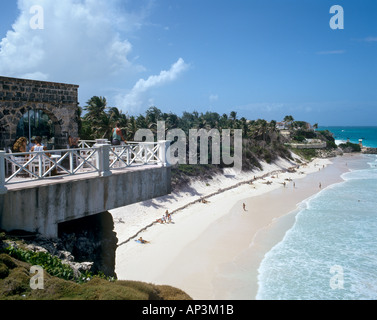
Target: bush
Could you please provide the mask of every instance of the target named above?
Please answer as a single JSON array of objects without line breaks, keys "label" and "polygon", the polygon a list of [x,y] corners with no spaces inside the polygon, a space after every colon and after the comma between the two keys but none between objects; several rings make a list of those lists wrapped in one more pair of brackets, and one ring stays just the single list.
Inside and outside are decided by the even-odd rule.
[{"label": "bush", "polygon": [[300,142],[304,142],[306,140],[305,136],[301,135],[297,135],[293,137],[293,140],[302,143]]},{"label": "bush", "polygon": [[356,144],[349,142],[341,144],[339,146],[343,151],[348,152],[361,152],[361,148],[359,144]]},{"label": "bush", "polygon": [[317,154],[316,149],[300,149],[292,148],[292,152],[293,152],[298,155],[309,161],[313,159],[313,158],[317,156]]},{"label": "bush", "polygon": [[51,255],[47,253],[41,252],[34,252],[12,247],[5,249],[5,252],[11,256],[17,259],[31,264],[32,265],[39,265],[51,275],[67,280],[75,280],[74,271],[67,265],[62,263],[60,259]]}]

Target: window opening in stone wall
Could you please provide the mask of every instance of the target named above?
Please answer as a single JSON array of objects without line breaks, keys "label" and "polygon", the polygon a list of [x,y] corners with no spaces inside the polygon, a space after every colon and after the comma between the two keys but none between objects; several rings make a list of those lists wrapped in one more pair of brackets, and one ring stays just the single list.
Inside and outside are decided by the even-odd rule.
[{"label": "window opening in stone wall", "polygon": [[27,137],[30,143],[32,137],[38,136],[42,137],[42,142],[49,150],[54,149],[55,139],[55,127],[54,122],[50,119],[48,115],[41,110],[34,109],[36,110],[30,110],[24,114],[18,124],[17,129],[17,139],[21,137]]}]

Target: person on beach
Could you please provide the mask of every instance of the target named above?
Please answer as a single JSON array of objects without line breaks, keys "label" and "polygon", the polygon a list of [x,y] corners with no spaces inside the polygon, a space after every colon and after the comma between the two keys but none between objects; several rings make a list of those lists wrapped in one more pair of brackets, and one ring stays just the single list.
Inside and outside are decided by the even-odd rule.
[{"label": "person on beach", "polygon": [[319,187],[321,190],[322,186],[321,181],[319,184]]},{"label": "person on beach", "polygon": [[137,240],[141,243],[144,244],[148,243],[150,242],[145,240],[141,237]]},{"label": "person on beach", "polygon": [[246,205],[247,204],[243,203],[243,210],[246,211],[248,211],[246,209]]},{"label": "person on beach", "polygon": [[167,223],[171,223],[172,222],[171,215],[171,213],[170,215],[167,209],[165,213],[166,217],[166,221]]}]

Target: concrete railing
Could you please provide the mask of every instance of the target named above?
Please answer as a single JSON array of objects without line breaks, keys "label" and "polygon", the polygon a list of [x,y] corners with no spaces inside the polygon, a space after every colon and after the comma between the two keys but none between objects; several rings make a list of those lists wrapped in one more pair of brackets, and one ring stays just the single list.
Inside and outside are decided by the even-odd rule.
[{"label": "concrete railing", "polygon": [[11,184],[22,183],[29,181],[47,179],[57,176],[69,176],[90,173],[97,173],[102,177],[110,176],[113,170],[117,170],[127,168],[131,166],[158,164],[156,165],[169,166],[167,153],[170,145],[170,141],[160,141],[156,143],[128,143],[122,146],[114,146],[107,144],[96,144],[90,148],[83,148],[20,153],[6,153],[0,150],[0,194],[5,194],[7,190],[6,186]]}]

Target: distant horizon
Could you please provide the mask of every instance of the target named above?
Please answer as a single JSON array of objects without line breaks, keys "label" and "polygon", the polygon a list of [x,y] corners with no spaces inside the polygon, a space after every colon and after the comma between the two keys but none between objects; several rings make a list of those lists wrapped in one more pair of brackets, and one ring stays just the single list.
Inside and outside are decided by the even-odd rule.
[{"label": "distant horizon", "polygon": [[373,126],[367,125],[319,125],[319,128],[324,127],[358,127],[362,128],[366,127],[373,128],[377,128],[377,125]]}]

